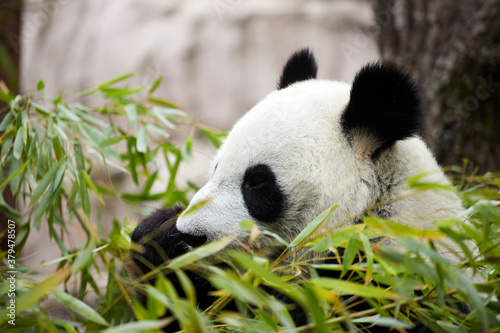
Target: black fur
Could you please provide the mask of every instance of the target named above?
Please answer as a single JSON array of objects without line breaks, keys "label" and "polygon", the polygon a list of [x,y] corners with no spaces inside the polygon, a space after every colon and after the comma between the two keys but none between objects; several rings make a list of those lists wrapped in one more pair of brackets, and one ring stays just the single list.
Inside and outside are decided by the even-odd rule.
[{"label": "black fur", "polygon": [[[142,253],[132,252],[132,258],[140,270],[139,273],[146,273],[152,268],[156,267],[186,252],[187,248],[179,239],[178,231],[175,225],[178,216],[183,209],[181,206],[174,206],[167,209],[159,209],[144,219],[134,230],[131,236],[133,242],[142,245]],[[148,261],[141,261],[144,257]]]},{"label": "black fur", "polygon": [[285,208],[286,197],[279,185],[276,176],[270,167],[264,164],[258,164],[247,169],[245,173],[241,189],[244,201],[247,209],[250,215],[257,220],[263,222],[274,222],[281,217]]},{"label": "black fur", "polygon": [[[151,269],[164,263],[175,257],[187,252],[188,248],[181,238],[175,224],[177,217],[180,212],[180,206],[164,210],[158,210],[141,222],[132,234],[132,241],[141,245],[143,252],[131,251],[131,264],[129,265],[136,276],[148,273]],[[194,284],[199,309],[207,309],[217,299],[210,294],[216,289],[196,271],[184,271]],[[300,306],[294,304],[291,308],[290,313],[296,326],[307,325],[309,316]],[[186,297],[182,286],[175,273],[162,271],[171,282],[181,297]],[[271,288],[263,286],[264,290],[271,294],[283,303],[291,305],[295,302],[287,296]],[[406,331],[412,333],[431,333],[431,330],[418,321],[413,321],[415,328]],[[365,332],[380,333],[389,332],[388,327],[364,327],[362,323],[357,328]],[[323,277],[340,278],[340,272],[336,271],[317,269],[318,275]],[[367,303],[356,299],[357,305],[351,306],[350,312],[362,311],[371,308]],[[180,330],[179,324],[175,321],[162,329],[166,332],[174,332]],[[234,302],[229,302],[223,309],[227,311],[239,311]],[[456,304],[463,313],[469,313],[467,305],[457,301]],[[333,254],[331,259],[325,260],[326,264],[340,264]],[[148,305],[144,296],[139,293],[138,298],[144,306]],[[337,248],[338,252],[341,258],[344,252],[344,248]],[[342,297],[347,300],[349,296]],[[149,281],[154,284],[154,279]],[[358,262],[358,256],[354,262]]]},{"label": "black fur", "polygon": [[[131,237],[133,243],[141,244],[142,252],[137,252],[131,249],[129,267],[133,276],[140,276],[147,273],[152,269],[166,263],[170,260],[188,251],[188,245],[180,238],[180,234],[176,226],[177,217],[183,209],[179,205],[171,208],[156,211],[141,222],[135,229]],[[195,271],[184,271],[190,279],[196,291],[196,298],[198,302],[198,306],[203,309],[207,308],[217,299],[209,294],[213,289],[212,285],[204,278]],[[183,290],[182,286],[175,273],[162,271],[166,275],[181,297],[186,296]],[[175,321],[162,329],[166,332],[174,332],[180,330],[179,324]],[[137,298],[145,307],[147,303],[144,295],[138,293]],[[155,279],[148,281],[153,284]],[[234,310],[230,305],[229,310]]]},{"label": "black fur", "polygon": [[278,85],[278,89],[282,89],[294,83],[311,79],[315,79],[317,75],[317,64],[313,54],[310,50],[306,48],[296,52],[289,58],[284,67]]},{"label": "black fur", "polygon": [[205,235],[198,235],[190,234],[179,232],[180,238],[186,243],[193,247],[197,247],[203,245],[207,240],[207,236]]},{"label": "black fur", "polygon": [[410,74],[392,62],[378,62],[364,66],[357,74],[352,85],[349,102],[341,118],[341,123],[343,131],[347,136],[355,130],[359,130],[368,135],[374,135],[378,144],[374,148],[370,156],[376,159],[383,150],[389,147],[397,141],[407,138],[418,133],[423,125],[423,108],[422,95],[417,84]]}]

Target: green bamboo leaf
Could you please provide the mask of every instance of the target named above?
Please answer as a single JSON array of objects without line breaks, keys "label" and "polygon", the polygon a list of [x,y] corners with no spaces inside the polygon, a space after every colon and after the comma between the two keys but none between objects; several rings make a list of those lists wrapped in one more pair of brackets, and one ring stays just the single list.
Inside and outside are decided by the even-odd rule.
[{"label": "green bamboo leaf", "polygon": [[25,170],[30,160],[26,160],[22,166],[18,169],[8,178],[0,185],[0,189],[2,189],[4,187],[18,175]]},{"label": "green bamboo leaf", "polygon": [[163,124],[169,128],[174,129],[176,128],[175,124],[174,124],[166,118],[164,114],[159,110],[161,108],[155,107],[152,110],[152,111],[155,115]]},{"label": "green bamboo leaf", "polygon": [[73,184],[71,189],[70,194],[68,198],[68,208],[70,208],[72,207],[77,194],[78,192],[79,194],[79,182],[77,181],[73,181]]},{"label": "green bamboo leaf", "polygon": [[134,145],[134,140],[132,137],[128,137],[130,138],[127,138],[127,156],[129,161],[129,165],[128,166],[133,180],[135,184],[138,184],[138,176],[136,168],[135,155],[132,150],[132,149]]},{"label": "green bamboo leaf", "polygon": [[270,284],[274,288],[287,294],[295,298],[300,298],[298,291],[298,286],[293,286],[288,283],[284,278],[272,272],[267,266],[267,262],[260,262],[254,257],[242,252],[236,253],[231,254],[233,259],[240,265],[252,274],[258,277],[269,285]]},{"label": "green bamboo leaf", "polygon": [[351,238],[348,243],[346,248],[345,249],[342,261],[343,268],[341,274],[341,279],[348,271],[351,266],[358,251],[357,242],[359,241],[355,240],[357,239]]},{"label": "green bamboo leaf", "polygon": [[149,176],[144,186],[143,195],[144,196],[148,196],[151,188],[158,175],[158,171],[155,171],[154,173]]},{"label": "green bamboo leaf", "polygon": [[352,238],[353,234],[358,233],[364,229],[366,225],[362,224],[357,224],[350,226],[337,231],[330,236],[331,242],[331,246],[333,247],[337,247],[337,246],[349,241]]},{"label": "green bamboo leaf", "polygon": [[13,144],[13,140],[11,139],[6,139],[2,144],[1,150],[0,153],[0,164],[3,164],[8,155]]},{"label": "green bamboo leaf", "polygon": [[60,139],[59,141],[59,137],[55,136],[52,141],[53,145],[54,153],[55,156],[57,161],[60,161],[63,155],[63,149]]},{"label": "green bamboo leaf", "polygon": [[308,312],[312,318],[314,322],[315,326],[315,332],[329,333],[330,331],[326,325],[325,320],[324,310],[320,307],[320,301],[314,291],[309,287],[302,289],[305,296],[305,303],[307,306],[309,311]]},{"label": "green bamboo leaf", "polygon": [[61,161],[53,165],[52,166],[43,177],[34,191],[32,195],[29,203],[29,207],[31,207],[40,197],[45,191],[48,186],[52,183],[56,176],[56,174],[60,167],[62,163],[62,161]]},{"label": "green bamboo leaf", "polygon": [[308,238],[324,223],[328,220],[336,209],[337,205],[333,205],[333,206],[329,208],[322,213],[305,227],[296,237],[290,244],[291,247],[301,244]]},{"label": "green bamboo leaf", "polygon": [[[27,291],[16,297],[16,309],[17,313],[21,313],[21,312],[37,303],[41,299],[49,295],[51,291],[64,281],[70,272],[70,267],[66,267],[59,270],[55,273],[51,275],[41,282],[36,284]],[[7,321],[9,317],[7,315],[10,310],[5,307],[0,312],[0,327]]]},{"label": "green bamboo leaf", "polygon": [[36,209],[34,214],[33,221],[33,226],[37,228],[38,230],[40,227],[40,222],[43,215],[43,214],[47,212],[50,205],[54,199],[56,197],[53,195],[54,191],[54,187],[52,183],[47,193],[42,199]]},{"label": "green bamboo leaf", "polygon": [[162,136],[165,138],[169,138],[170,136],[170,134],[163,128],[155,124],[151,124],[147,123],[149,124],[145,124],[147,130],[154,133]]},{"label": "green bamboo leaf", "polygon": [[382,317],[380,315],[376,315],[374,316],[366,317],[354,319],[352,319],[352,322],[357,323],[371,323],[372,325],[376,325],[382,327],[389,327],[387,328],[394,327],[399,327],[405,329],[410,329],[414,328],[414,326],[408,323],[406,323],[394,318]]},{"label": "green bamboo leaf", "polygon": [[95,93],[100,89],[96,88],[92,88],[76,93],[77,98],[78,97],[82,97],[90,95]]},{"label": "green bamboo leaf", "polygon": [[63,93],[61,93],[57,98],[52,101],[54,104],[55,105],[59,104],[60,103],[61,103],[63,97]]},{"label": "green bamboo leaf", "polygon": [[167,107],[159,107],[155,106],[154,109],[156,112],[160,113],[164,116],[168,118],[173,117],[186,117],[187,115],[185,112],[177,108]]},{"label": "green bamboo leaf", "polygon": [[111,326],[101,315],[88,305],[76,298],[64,292],[57,290],[56,289],[53,293],[56,298],[70,309],[76,312],[85,318],[89,320],[104,326]]},{"label": "green bamboo leaf", "polygon": [[134,73],[128,73],[123,75],[122,75],[113,79],[104,82],[99,85],[98,84],[98,89],[104,89],[111,85],[120,81],[126,80],[134,75]]},{"label": "green bamboo leaf", "polygon": [[421,181],[423,178],[434,173],[438,172],[439,171],[436,171],[432,172],[426,172],[418,174],[412,177],[407,180],[407,185],[412,188],[423,190],[442,190],[447,191],[456,192],[456,190],[452,185],[448,184],[442,184],[429,182],[425,182]]},{"label": "green bamboo leaf", "polygon": [[42,90],[45,88],[45,85],[43,81],[41,80],[39,80],[37,84],[37,91],[41,91]]},{"label": "green bamboo leaf", "polygon": [[105,203],[98,190],[94,184],[85,170],[82,171],[84,177],[87,184],[92,190],[103,205],[105,205]]},{"label": "green bamboo leaf", "polygon": [[12,117],[12,113],[9,112],[3,119],[0,124],[0,132],[1,132],[5,131],[8,125],[9,124]]},{"label": "green bamboo leaf", "polygon": [[44,106],[34,102],[31,102],[31,105],[36,108],[34,109],[36,110],[43,113],[47,115],[49,115],[53,112]]},{"label": "green bamboo leaf", "polygon": [[59,115],[62,119],[63,118],[77,122],[81,120],[72,110],[70,110],[65,106],[61,104],[57,104],[57,108],[59,111]]},{"label": "green bamboo leaf", "polygon": [[138,93],[144,89],[143,87],[133,88],[114,88],[104,87],[100,89],[104,94],[105,98],[112,98],[121,97],[131,95]]},{"label": "green bamboo leaf", "polygon": [[247,281],[242,280],[233,272],[229,271],[225,271],[219,270],[217,274],[213,274],[208,277],[210,283],[219,289],[227,291],[231,295],[235,298],[248,303],[252,304],[254,306],[260,306],[264,301],[262,294],[254,285]]},{"label": "green bamboo leaf", "polygon": [[0,90],[0,100],[4,102],[9,103],[14,99],[14,96],[8,92],[7,92]]},{"label": "green bamboo leaf", "polygon": [[127,114],[127,118],[130,126],[132,130],[135,130],[136,126],[137,118],[137,106],[134,104],[127,104],[124,108]]},{"label": "green bamboo leaf", "polygon": [[362,244],[363,248],[364,254],[366,258],[367,267],[365,280],[365,284],[367,284],[372,278],[374,266],[374,257],[370,242],[368,238],[365,234],[359,232],[358,236]]},{"label": "green bamboo leaf", "polygon": [[107,138],[103,140],[98,143],[98,148],[102,149],[103,148],[117,144],[125,138],[126,138],[126,135],[120,135],[122,136],[110,137],[112,138]]},{"label": "green bamboo leaf", "polygon": [[381,287],[366,286],[356,283],[348,281],[329,278],[320,277],[320,278],[311,279],[310,283],[322,288],[328,289],[340,295],[358,295],[358,296],[371,298],[390,299],[396,300],[402,298],[401,296],[391,291],[380,288]]},{"label": "green bamboo leaf", "polygon": [[64,141],[69,141],[69,138],[65,132],[65,131],[59,124],[55,123],[54,122],[53,127],[59,135]]},{"label": "green bamboo leaf", "polygon": [[387,236],[402,237],[421,238],[425,239],[436,240],[441,239],[446,236],[443,232],[433,229],[425,229],[413,227],[399,223],[393,221],[372,216],[364,218],[365,223],[370,226],[382,232]]},{"label": "green bamboo leaf", "polygon": [[231,235],[220,239],[216,241],[203,246],[198,247],[174,259],[169,263],[167,267],[174,270],[175,269],[181,268],[196,261],[207,257],[223,249],[233,241],[236,235]]},{"label": "green bamboo leaf", "polygon": [[151,97],[148,97],[148,101],[152,103],[156,104],[170,108],[177,109],[181,109],[181,107],[180,106],[176,104],[159,98],[153,97],[149,96]]},{"label": "green bamboo leaf", "polygon": [[85,247],[79,251],[76,257],[72,267],[72,272],[74,273],[79,271],[83,269],[88,266],[90,262],[93,258],[93,251],[95,247],[95,243],[92,238],[91,238]]},{"label": "green bamboo leaf", "polygon": [[20,127],[17,132],[16,137],[14,143],[13,154],[16,159],[19,159],[21,156],[23,148],[23,129],[24,128]]},{"label": "green bamboo leaf", "polygon": [[137,322],[133,322],[120,325],[104,330],[100,331],[102,333],[112,333],[133,332],[144,332],[156,329],[160,329],[164,326],[171,322],[173,320],[170,318],[166,318],[161,320],[142,320]]},{"label": "green bamboo leaf", "polygon": [[160,75],[155,81],[151,87],[148,92],[148,96],[152,94],[160,85],[163,79],[163,75]]},{"label": "green bamboo leaf", "polygon": [[94,145],[97,146],[99,142],[105,139],[105,138],[101,130],[96,127],[91,125],[87,123],[78,123],[78,126],[87,139]]},{"label": "green bamboo leaf", "polygon": [[77,141],[74,146],[75,154],[76,166],[78,171],[85,169],[85,160],[83,155],[82,148],[81,144]]},{"label": "green bamboo leaf", "polygon": [[181,156],[183,161],[187,161],[187,162],[191,161],[193,157],[192,154],[192,147],[193,141],[190,139],[186,139],[186,140],[182,146],[181,145],[180,150]]},{"label": "green bamboo leaf", "polygon": [[91,208],[90,201],[87,189],[87,185],[85,175],[86,172],[83,168],[79,173],[79,181],[80,185],[79,190],[80,198],[83,210],[87,216],[91,216],[90,215]]},{"label": "green bamboo leaf", "polygon": [[136,148],[138,152],[145,153],[147,152],[147,145],[146,130],[145,126],[141,126],[137,135]]}]

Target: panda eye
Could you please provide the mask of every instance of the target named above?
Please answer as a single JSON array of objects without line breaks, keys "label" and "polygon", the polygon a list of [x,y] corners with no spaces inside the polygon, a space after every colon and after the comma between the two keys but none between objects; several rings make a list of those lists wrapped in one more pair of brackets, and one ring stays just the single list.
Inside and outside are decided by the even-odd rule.
[{"label": "panda eye", "polygon": [[245,173],[241,189],[244,201],[250,215],[256,220],[264,222],[273,222],[282,217],[285,207],[286,196],[278,183],[276,175],[268,165],[263,164],[259,164],[248,168]]},{"label": "panda eye", "polygon": [[271,173],[270,175],[270,170],[267,166],[263,165],[258,165],[248,169],[245,174],[244,181],[243,183],[244,187],[257,188],[270,182],[274,180]]},{"label": "panda eye", "polygon": [[247,183],[248,186],[253,187],[257,187],[265,183],[266,181],[265,177],[264,177],[261,175],[256,174],[249,177],[246,183]]}]

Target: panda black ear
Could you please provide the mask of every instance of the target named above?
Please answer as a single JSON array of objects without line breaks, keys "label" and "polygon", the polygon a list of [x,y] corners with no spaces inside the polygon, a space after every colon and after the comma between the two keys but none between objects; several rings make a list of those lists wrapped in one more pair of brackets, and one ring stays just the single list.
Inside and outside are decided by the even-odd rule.
[{"label": "panda black ear", "polygon": [[296,82],[303,81],[310,79],[315,79],[317,74],[317,66],[316,61],[313,54],[308,48],[302,49],[293,53],[286,63],[283,69],[278,85],[278,89],[282,89]]},{"label": "panda black ear", "polygon": [[377,62],[365,66],[357,73],[353,82],[350,94],[350,100],[341,118],[342,130],[357,150],[364,154],[368,154],[371,158],[376,159],[382,151],[398,141],[419,133],[423,124],[423,101],[421,91],[412,76],[404,69],[391,62]]}]

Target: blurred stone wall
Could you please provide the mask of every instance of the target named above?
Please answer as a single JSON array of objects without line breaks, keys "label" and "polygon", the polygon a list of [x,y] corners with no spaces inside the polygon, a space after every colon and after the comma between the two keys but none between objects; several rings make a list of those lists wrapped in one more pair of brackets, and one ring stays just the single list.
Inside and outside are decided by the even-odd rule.
[{"label": "blurred stone wall", "polygon": [[[277,0],[169,0],[26,0],[21,37],[21,88],[23,92],[35,91],[38,80],[43,79],[48,93],[55,96],[61,92],[74,92],[86,89],[109,79],[131,72],[138,74],[130,80],[130,85],[151,85],[161,73],[165,80],[154,94],[178,104],[200,121],[226,131],[250,108],[275,88],[283,65],[289,55],[298,48],[309,47],[314,50],[319,66],[318,77],[351,82],[356,71],[366,62],[377,59],[376,47],[372,37],[375,32],[370,5],[366,1],[342,0],[321,1]],[[24,264],[32,265],[57,258],[61,255],[56,246],[49,246],[48,231],[43,226],[38,234],[31,234],[24,251],[29,255]],[[183,179],[189,178],[201,186],[205,182],[212,150],[199,140],[194,149],[194,161],[179,171]],[[103,225],[110,223],[112,218],[122,219],[130,213],[121,203],[107,202],[102,214]],[[81,229],[74,225],[70,232],[73,239],[66,240],[71,249],[86,238]],[[83,102],[98,105],[99,99],[87,99]],[[133,184],[123,183],[116,186],[124,190]],[[165,172],[160,177],[165,183],[170,175]],[[49,266],[41,272],[51,272]]]},{"label": "blurred stone wall", "polygon": [[24,92],[34,91],[38,80],[43,79],[49,92],[58,93],[82,90],[131,71],[138,74],[131,82],[150,86],[161,73],[166,77],[156,94],[180,104],[187,112],[198,116],[201,121],[222,129],[229,129],[240,116],[275,87],[282,65],[292,51],[302,47],[311,47],[316,54],[319,65],[319,77],[347,81],[351,81],[356,70],[364,63],[377,58],[375,45],[366,32],[370,31],[372,12],[368,2],[348,0],[319,1],[279,0],[172,0],[168,1],[146,0],[30,0],[26,2],[22,35],[22,62],[21,87]]}]

